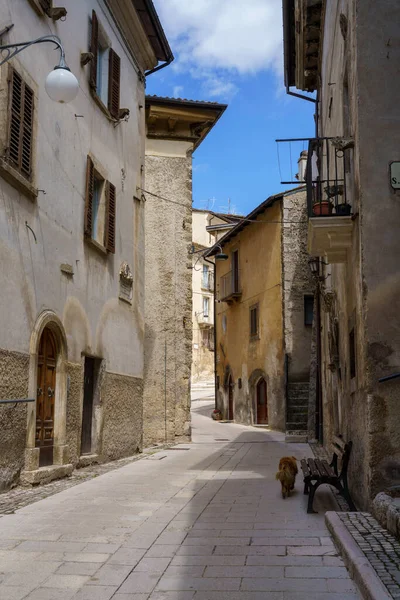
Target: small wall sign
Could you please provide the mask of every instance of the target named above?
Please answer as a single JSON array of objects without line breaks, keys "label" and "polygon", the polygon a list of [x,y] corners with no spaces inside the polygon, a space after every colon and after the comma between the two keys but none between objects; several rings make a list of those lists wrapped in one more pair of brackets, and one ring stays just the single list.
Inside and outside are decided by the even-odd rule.
[{"label": "small wall sign", "polygon": [[133,281],[133,277],[132,272],[127,262],[122,262],[120,269],[120,281],[119,298],[124,301],[132,304]]},{"label": "small wall sign", "polygon": [[393,161],[390,165],[390,182],[393,189],[400,189],[400,161]]}]

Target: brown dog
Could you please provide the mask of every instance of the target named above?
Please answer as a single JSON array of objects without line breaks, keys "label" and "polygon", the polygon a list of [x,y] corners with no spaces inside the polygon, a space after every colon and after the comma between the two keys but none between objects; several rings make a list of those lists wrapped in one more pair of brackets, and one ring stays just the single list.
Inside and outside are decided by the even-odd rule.
[{"label": "brown dog", "polygon": [[282,489],[282,498],[284,499],[290,495],[290,491],[294,489],[295,481],[298,470],[296,462],[296,458],[292,456],[293,457],[284,457],[280,459],[279,466],[279,470],[276,474],[276,479],[280,481]]}]

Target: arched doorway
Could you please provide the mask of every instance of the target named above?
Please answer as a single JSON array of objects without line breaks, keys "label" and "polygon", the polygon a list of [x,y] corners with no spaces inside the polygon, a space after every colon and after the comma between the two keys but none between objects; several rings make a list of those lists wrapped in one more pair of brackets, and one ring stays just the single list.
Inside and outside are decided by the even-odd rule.
[{"label": "arched doorway", "polygon": [[234,416],[233,397],[233,386],[234,386],[232,377],[233,376],[229,375],[227,384],[228,390],[228,420],[234,420]]},{"label": "arched doorway", "polygon": [[54,420],[56,388],[56,375],[57,357],[58,353],[56,341],[53,333],[49,327],[45,327],[40,338],[38,353],[37,374],[36,417],[35,447],[40,449],[39,458],[39,467],[53,465],[54,433]]},{"label": "arched doorway", "polygon": [[268,419],[267,396],[267,386],[265,378],[260,378],[256,386],[256,410],[257,424],[268,424]]}]

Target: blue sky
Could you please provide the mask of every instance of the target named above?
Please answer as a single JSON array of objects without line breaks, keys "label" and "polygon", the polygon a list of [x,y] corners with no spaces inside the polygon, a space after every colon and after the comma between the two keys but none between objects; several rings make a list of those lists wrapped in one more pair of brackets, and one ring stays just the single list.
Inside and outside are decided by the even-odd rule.
[{"label": "blue sky", "polygon": [[[286,95],[283,87],[282,50],[281,0],[247,0],[243,16],[243,0],[154,0],[157,10],[175,56],[174,63],[148,78],[146,93],[197,100],[207,100],[229,104],[226,112],[193,156],[193,195],[195,207],[227,212],[230,200],[231,211],[245,215],[269,196],[282,190],[275,138],[311,137],[314,133],[314,104]],[[290,179],[297,171],[297,159],[304,145],[295,143],[290,145],[280,145],[279,151],[282,179]]]}]

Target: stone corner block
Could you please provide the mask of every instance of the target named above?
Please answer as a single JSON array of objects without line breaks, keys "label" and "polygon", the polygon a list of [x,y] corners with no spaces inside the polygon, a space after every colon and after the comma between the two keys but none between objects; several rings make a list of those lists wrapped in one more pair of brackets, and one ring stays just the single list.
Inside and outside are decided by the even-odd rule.
[{"label": "stone corner block", "polygon": [[73,464],[67,464],[65,465],[53,465],[30,471],[26,470],[22,471],[20,477],[20,481],[21,485],[35,485],[48,483],[56,479],[59,479],[70,476],[73,470]]}]

